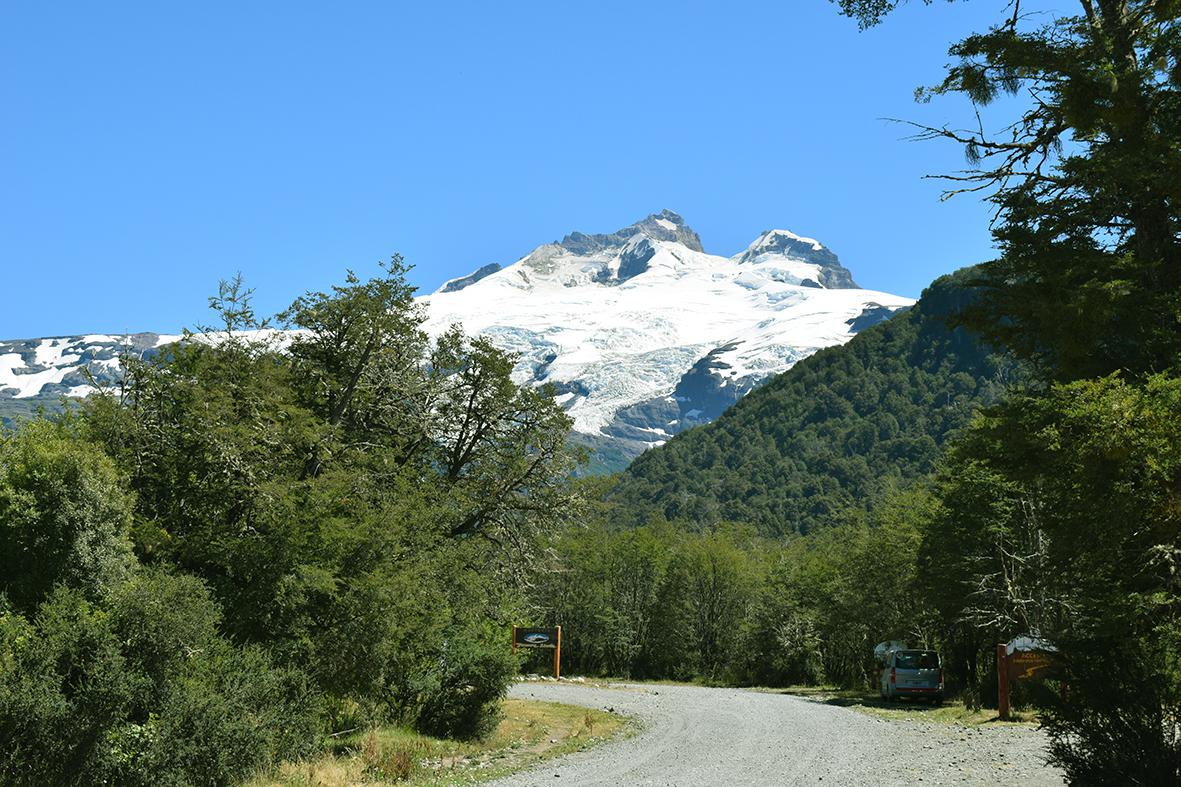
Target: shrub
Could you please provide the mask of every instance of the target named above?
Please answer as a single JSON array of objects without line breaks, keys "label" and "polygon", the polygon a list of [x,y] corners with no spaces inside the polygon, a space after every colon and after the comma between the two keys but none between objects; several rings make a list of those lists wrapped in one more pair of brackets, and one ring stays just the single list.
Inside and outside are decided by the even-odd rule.
[{"label": "shrub", "polygon": [[77,439],[62,425],[38,420],[0,438],[0,588],[16,609],[28,613],[59,584],[79,588],[93,601],[125,580],[134,563],[127,537],[132,502],[122,488],[115,465],[98,448]]},{"label": "shrub", "polygon": [[173,574],[157,569],[143,569],[114,593],[112,599],[111,622],[129,663],[146,678],[149,694],[140,701],[154,707],[163,696],[166,680],[191,661],[201,658],[217,645],[220,613],[205,584],[197,577]]},{"label": "shrub", "polygon": [[78,776],[102,770],[100,762],[107,731],[125,718],[135,692],[136,675],[129,673],[107,616],[83,598],[77,590],[58,589],[41,605],[33,623],[14,613],[0,617],[0,742],[0,783],[16,785],[64,784],[78,781]]},{"label": "shrub", "polygon": [[256,648],[236,649],[220,642],[207,656],[193,663],[180,678],[170,682],[158,716],[152,719],[152,748],[147,769],[152,784],[230,784],[287,759],[300,759],[317,749],[319,728],[318,705],[302,672],[274,667],[262,651]]},{"label": "shrub", "polygon": [[275,668],[260,649],[237,649],[212,631],[218,614],[199,580],[146,571],[113,593],[113,609],[107,610],[85,599],[79,590],[60,587],[40,605],[31,621],[14,612],[0,614],[0,761],[0,784],[113,784],[130,785],[229,784],[283,759],[304,757],[317,747],[319,728],[319,707],[301,671]]},{"label": "shrub", "polygon": [[1176,784],[1181,777],[1181,731],[1178,726],[1181,709],[1181,670],[1177,670],[1179,638],[1175,634],[1158,644],[1148,637],[1067,641],[1060,661],[1066,688],[1062,693],[1050,697],[1043,710],[1043,723],[1051,735],[1050,753],[1072,784]]},{"label": "shrub", "polygon": [[465,633],[450,637],[445,643],[437,663],[416,680],[419,702],[414,725],[421,731],[436,736],[463,739],[483,738],[496,727],[501,717],[501,701],[516,670],[516,660],[501,643],[490,643],[477,634]]}]

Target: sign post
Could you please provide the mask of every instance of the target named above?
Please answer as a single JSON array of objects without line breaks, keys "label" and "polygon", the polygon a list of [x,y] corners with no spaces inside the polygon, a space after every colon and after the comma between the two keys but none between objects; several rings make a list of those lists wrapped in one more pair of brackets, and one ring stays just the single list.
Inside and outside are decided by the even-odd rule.
[{"label": "sign post", "polygon": [[561,652],[561,626],[546,628],[528,628],[513,626],[512,631],[512,649],[515,654],[518,647],[529,648],[552,649],[554,653],[553,666],[555,680],[560,678]]},{"label": "sign post", "polygon": [[996,650],[998,686],[998,715],[1001,720],[1008,720],[1010,716],[1010,696],[1009,673],[1007,659],[1006,645],[998,644]]},{"label": "sign post", "polygon": [[1037,636],[1023,635],[1006,644],[997,644],[998,715],[1001,720],[1008,720],[1010,715],[1010,681],[1044,678],[1053,668],[1056,649],[1052,644]]}]

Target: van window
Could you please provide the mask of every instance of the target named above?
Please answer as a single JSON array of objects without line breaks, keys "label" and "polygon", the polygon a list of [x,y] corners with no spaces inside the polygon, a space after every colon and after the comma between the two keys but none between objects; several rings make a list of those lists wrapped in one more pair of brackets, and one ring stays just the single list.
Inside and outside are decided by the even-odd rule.
[{"label": "van window", "polygon": [[939,655],[933,651],[896,651],[895,655],[894,666],[900,669],[939,669]]}]

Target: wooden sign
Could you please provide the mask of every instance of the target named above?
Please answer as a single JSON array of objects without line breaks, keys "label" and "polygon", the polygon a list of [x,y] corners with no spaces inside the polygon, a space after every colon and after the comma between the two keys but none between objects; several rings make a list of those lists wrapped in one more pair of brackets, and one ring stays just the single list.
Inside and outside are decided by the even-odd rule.
[{"label": "wooden sign", "polygon": [[513,627],[513,641],[514,647],[535,648],[557,648],[559,640],[559,627],[547,628],[531,628]]},{"label": "wooden sign", "polygon": [[1019,680],[1043,678],[1053,665],[1053,659],[1052,654],[1042,651],[1017,651],[1006,657],[1010,680]]},{"label": "wooden sign", "polygon": [[1007,651],[1008,645],[998,643],[996,651],[998,686],[998,714],[1001,719],[1008,719],[1010,715],[1010,685],[1011,681],[1044,678],[1053,666],[1054,653],[1046,650],[1015,650],[1010,655]]},{"label": "wooden sign", "polygon": [[555,679],[560,678],[561,654],[561,626],[537,628],[514,627],[512,629],[512,649],[514,654],[519,647],[530,648],[552,649],[554,653],[553,667]]}]

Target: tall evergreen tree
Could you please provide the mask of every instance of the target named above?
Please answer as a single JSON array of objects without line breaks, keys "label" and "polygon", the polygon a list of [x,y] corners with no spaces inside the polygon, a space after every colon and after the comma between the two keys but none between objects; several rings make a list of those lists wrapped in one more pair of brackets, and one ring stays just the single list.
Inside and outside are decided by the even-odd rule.
[{"label": "tall evergreen tree", "polygon": [[[1079,0],[1078,13],[1043,22],[1045,15],[1025,14],[1021,0],[1010,0],[999,9],[997,23],[986,32],[971,35],[950,48],[955,61],[939,85],[919,92],[920,98],[961,93],[979,108],[1005,93],[1027,98],[1022,116],[993,134],[984,129],[921,128],[920,137],[951,139],[964,145],[969,169],[945,176],[954,184],[948,193],[981,192],[997,206],[994,234],[1002,254],[982,268],[983,297],[968,322],[983,335],[1036,362],[1048,379],[1082,379],[1122,370],[1138,375],[1174,366],[1181,350],[1181,4],[1175,0]],[[842,12],[858,19],[863,26],[875,24],[900,3],[896,0],[837,0]]]}]

